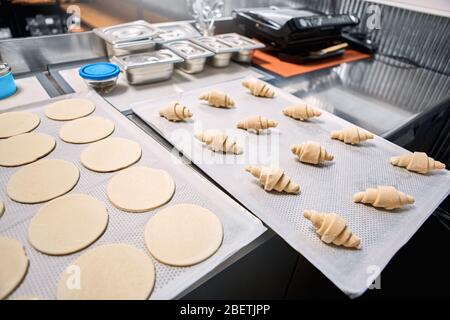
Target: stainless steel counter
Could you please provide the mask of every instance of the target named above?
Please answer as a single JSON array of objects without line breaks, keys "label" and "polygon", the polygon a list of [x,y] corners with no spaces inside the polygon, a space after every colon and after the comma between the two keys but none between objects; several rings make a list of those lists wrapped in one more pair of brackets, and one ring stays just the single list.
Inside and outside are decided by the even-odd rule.
[{"label": "stainless steel counter", "polygon": [[383,56],[376,55],[373,59],[343,64],[339,66],[290,78],[283,78],[277,77],[272,83],[308,101],[353,123],[388,139],[407,123],[434,109],[450,97],[450,77],[425,69],[415,67]]}]

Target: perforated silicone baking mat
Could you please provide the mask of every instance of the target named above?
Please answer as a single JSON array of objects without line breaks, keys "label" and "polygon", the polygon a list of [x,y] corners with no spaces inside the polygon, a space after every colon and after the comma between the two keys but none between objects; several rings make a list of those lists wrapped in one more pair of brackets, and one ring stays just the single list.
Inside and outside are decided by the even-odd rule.
[{"label": "perforated silicone baking mat", "polygon": [[[133,106],[133,111],[175,145],[205,172],[262,220],[319,269],[344,292],[352,297],[361,295],[399,249],[405,244],[450,192],[450,173],[446,170],[423,175],[410,172],[402,168],[392,166],[389,162],[391,156],[403,154],[406,150],[379,137],[365,142],[359,146],[351,146],[330,138],[330,132],[351,125],[344,120],[324,111],[321,117],[305,122],[296,121],[281,114],[284,107],[301,102],[298,98],[275,88],[276,95],[274,99],[252,97],[241,85],[241,79],[153,101],[146,101]],[[362,238],[362,251],[350,250],[327,245],[320,241],[310,222],[304,218],[302,213],[304,209],[312,209],[324,212],[335,212],[344,217],[355,234]],[[353,203],[352,197],[355,193],[379,185],[391,185],[402,191],[415,197],[416,203],[403,210],[388,212],[365,205]],[[295,195],[268,193],[264,191],[254,177],[244,170],[247,164],[267,164],[279,165],[296,182],[301,186],[301,194]],[[242,155],[224,155],[212,152],[193,137],[193,132],[207,129],[225,129],[245,151]],[[300,163],[290,151],[290,145],[302,143],[309,140],[317,141],[330,153],[335,156],[335,161],[321,166],[314,166]],[[279,125],[268,133],[257,135],[235,128],[237,121],[253,115],[259,115],[278,121]],[[158,116],[159,108],[173,101],[178,101],[189,108],[195,116],[185,123],[172,123]],[[236,109],[213,108],[198,100],[199,94],[210,89],[221,90],[228,93],[236,103]]]},{"label": "perforated silicone baking mat", "polygon": [[190,288],[216,267],[262,234],[266,229],[260,221],[226,195],[168,151],[108,104],[94,92],[66,96],[61,98],[75,97],[86,98],[95,102],[97,107],[94,115],[106,117],[112,120],[116,127],[112,136],[128,138],[140,143],[144,154],[136,165],[144,165],[165,170],[170,173],[176,184],[175,194],[171,201],[162,207],[143,214],[132,214],[121,211],[111,205],[106,196],[106,185],[114,173],[103,174],[91,172],[82,166],[79,159],[81,151],[87,146],[67,144],[58,138],[58,131],[64,123],[50,120],[43,113],[44,108],[49,102],[34,104],[21,108],[36,113],[41,119],[41,124],[35,131],[47,133],[56,138],[57,144],[56,148],[46,159],[64,159],[73,163],[79,168],[81,175],[80,180],[72,192],[89,194],[102,201],[108,209],[109,221],[106,232],[91,246],[78,253],[62,257],[48,256],[38,252],[27,242],[27,229],[30,220],[42,205],[27,205],[14,202],[6,195],[6,187],[9,177],[21,168],[8,168],[0,167],[0,198],[5,202],[6,210],[0,221],[0,235],[18,239],[24,246],[30,261],[29,269],[24,281],[10,297],[36,296],[48,299],[55,299],[57,282],[64,269],[81,254],[96,246],[111,243],[125,243],[133,245],[148,253],[144,243],[144,229],[147,222],[160,209],[179,203],[193,203],[209,209],[217,215],[223,224],[224,236],[222,245],[214,255],[205,261],[195,266],[182,268],[172,267],[160,263],[153,259],[156,269],[156,283],[150,299],[168,299],[176,297],[186,289]]}]

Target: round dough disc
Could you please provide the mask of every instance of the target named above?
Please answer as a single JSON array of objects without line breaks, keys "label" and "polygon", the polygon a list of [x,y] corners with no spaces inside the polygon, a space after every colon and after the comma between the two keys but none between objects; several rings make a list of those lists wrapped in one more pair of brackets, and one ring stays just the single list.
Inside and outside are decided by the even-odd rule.
[{"label": "round dough disc", "polygon": [[162,263],[174,266],[190,266],[203,261],[213,255],[221,245],[223,237],[223,231],[221,222],[216,215],[207,209],[193,204],[179,204],[164,209],[159,212],[152,218],[148,222],[145,229],[145,243],[152,256]]},{"label": "round dough disc", "polygon": [[83,99],[66,99],[54,103],[46,107],[45,111],[45,115],[49,118],[54,120],[63,121],[72,120],[84,117],[94,112],[95,110],[95,104],[89,100]]},{"label": "round dough disc", "polygon": [[108,184],[107,189],[107,195],[112,204],[123,211],[134,212],[146,212],[162,205],[168,202],[173,196],[175,189],[175,185],[173,179],[166,171],[153,169],[148,167],[132,167],[124,170],[113,177]]},{"label": "round dough disc", "polygon": [[32,113],[28,112],[8,112],[6,113],[0,114],[0,139],[7,138],[17,135],[29,132],[35,129],[40,123],[39,117]]},{"label": "round dough disc", "polygon": [[23,296],[15,298],[12,300],[19,301],[41,301],[45,300],[45,299],[35,296]]},{"label": "round dough disc", "polygon": [[[57,298],[61,300],[143,300],[148,298],[153,288],[155,280],[155,269],[150,257],[141,250],[133,246],[122,244],[112,244],[97,247],[86,252],[76,259],[66,270],[60,278],[57,289]],[[79,274],[79,284],[75,279]]]},{"label": "round dough disc", "polygon": [[0,237],[0,261],[3,261],[0,264],[0,300],[3,299],[13,292],[13,291],[21,282],[25,276],[28,268],[28,259],[21,243],[15,239],[4,237]]},{"label": "round dough disc", "polygon": [[97,240],[103,233],[107,226],[108,220],[108,214],[106,208],[102,202],[88,195],[80,194],[69,194],[53,200],[40,208],[29,224],[28,237],[30,244],[37,250],[46,254],[53,255],[64,255],[73,253],[85,248]]},{"label": "round dough disc", "polygon": [[68,192],[77,184],[80,175],[77,167],[71,163],[63,160],[47,159],[43,159],[24,167],[15,173],[10,179],[7,184],[7,192],[11,199],[17,202],[31,204],[44,202],[60,196]]},{"label": "round dough disc", "polygon": [[0,216],[1,218],[4,213],[5,211],[5,206],[3,202],[1,200],[0,203]]},{"label": "round dough disc", "polygon": [[56,143],[54,138],[49,135],[41,133],[27,133],[19,135],[4,140],[0,140],[0,166],[10,167],[19,166],[33,162],[47,155],[54,150]]},{"label": "round dough disc", "polygon": [[135,163],[140,159],[142,152],[140,145],[133,141],[122,138],[108,138],[89,145],[81,154],[81,163],[87,168],[93,171],[100,172],[113,172],[130,166]]},{"label": "round dough disc", "polygon": [[70,143],[79,144],[89,143],[97,141],[105,138],[112,134],[115,128],[114,124],[111,120],[101,117],[90,116],[83,118],[74,120],[67,123],[61,128],[59,134],[61,139],[66,142]]}]

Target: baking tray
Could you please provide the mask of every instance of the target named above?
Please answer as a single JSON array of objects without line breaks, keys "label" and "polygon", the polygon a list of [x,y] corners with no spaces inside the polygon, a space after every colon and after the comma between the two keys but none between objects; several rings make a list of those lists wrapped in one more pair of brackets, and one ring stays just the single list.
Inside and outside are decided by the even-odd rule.
[{"label": "baking tray", "polygon": [[[72,162],[80,169],[81,177],[79,182],[72,192],[90,194],[104,203],[109,213],[109,223],[106,231],[96,243],[78,253],[61,257],[53,257],[42,254],[31,247],[27,240],[27,230],[30,219],[43,204],[33,205],[20,204],[10,200],[6,193],[6,185],[11,175],[21,168],[0,168],[0,198],[5,202],[6,210],[0,221],[0,235],[18,239],[24,246],[30,261],[29,269],[24,281],[10,298],[29,296],[37,296],[48,299],[55,299],[57,281],[66,267],[82,253],[97,246],[110,243],[125,243],[133,245],[148,253],[144,243],[144,229],[147,222],[154,214],[163,208],[179,203],[194,203],[207,208],[216,213],[223,225],[224,231],[223,244],[212,257],[195,266],[182,268],[171,267],[160,263],[153,259],[156,270],[156,284],[150,299],[171,299],[190,288],[230,257],[262,234],[266,229],[260,221],[184,163],[105,102],[99,95],[92,91],[87,93],[69,95],[60,98],[86,98],[95,102],[97,107],[93,115],[106,117],[114,121],[116,128],[112,136],[128,138],[140,143],[144,155],[136,165],[143,165],[166,170],[172,175],[176,184],[176,191],[172,200],[162,207],[143,214],[130,214],[119,210],[110,204],[105,193],[107,181],[116,173],[99,174],[89,171],[82,166],[79,160],[80,153],[87,145],[70,145],[57,138],[57,148],[45,158],[56,159],[64,159]],[[65,123],[47,119],[43,113],[44,106],[58,99],[37,103],[21,108],[35,113],[41,118],[41,123],[35,132],[44,132],[58,138],[59,128]]]},{"label": "baking tray", "polygon": [[[284,107],[301,102],[298,98],[274,87],[276,94],[274,99],[252,97],[241,84],[242,79],[228,82],[151,101],[147,101],[131,106],[134,112],[180,150],[208,175],[253,213],[261,219],[329,278],[335,285],[352,298],[362,294],[400,248],[407,242],[450,192],[450,174],[447,170],[426,175],[416,174],[390,164],[388,158],[408,151],[377,136],[359,146],[351,146],[330,138],[330,132],[352,124],[323,110],[322,116],[307,122],[296,121],[281,114]],[[304,209],[313,209],[324,212],[336,212],[344,217],[355,234],[362,238],[362,250],[356,251],[327,245],[320,241],[310,222],[304,218],[302,213]],[[387,212],[365,205],[353,203],[352,198],[355,193],[377,185],[391,185],[402,191],[415,197],[416,205],[396,212]],[[300,184],[302,190],[299,195],[278,194],[265,192],[254,177],[244,170],[247,164],[279,165],[296,182]],[[214,153],[193,138],[193,132],[216,128],[227,131],[245,151],[242,155],[225,155]],[[322,166],[302,165],[290,151],[290,145],[309,141],[317,141],[336,157],[333,162]],[[237,121],[253,115],[259,115],[278,121],[278,127],[265,134],[256,135],[235,128]],[[177,101],[188,107],[195,114],[189,122],[172,123],[158,116],[158,109],[171,101]],[[221,90],[230,94],[237,107],[232,109],[213,108],[198,100],[199,94],[212,89]]]}]

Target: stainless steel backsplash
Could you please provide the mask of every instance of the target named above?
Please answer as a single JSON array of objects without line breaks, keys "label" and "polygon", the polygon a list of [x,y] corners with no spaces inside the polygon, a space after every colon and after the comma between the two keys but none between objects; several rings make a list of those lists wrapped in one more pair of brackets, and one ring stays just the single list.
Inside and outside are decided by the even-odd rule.
[{"label": "stainless steel backsplash", "polygon": [[[277,0],[225,0],[225,16],[229,16],[234,8],[264,7],[272,5],[297,7],[303,6],[328,13],[353,13],[361,19],[361,24],[354,30],[367,33],[381,54],[393,56],[410,61],[423,67],[450,75],[450,18],[436,16],[394,7],[358,0],[299,0],[295,1]],[[142,0],[143,4],[159,13],[174,19],[190,19],[186,0],[170,0],[166,1]],[[381,14],[380,18],[381,24],[379,30],[370,30],[367,26],[367,19],[372,15],[367,10],[370,5],[379,6]]]},{"label": "stainless steel backsplash", "polygon": [[[304,6],[328,13],[353,13],[361,19],[361,24],[354,30],[367,33],[372,41],[379,49],[380,55],[394,57],[414,65],[434,71],[448,76],[450,72],[450,18],[430,15],[378,4],[381,11],[379,30],[370,30],[367,26],[367,19],[371,14],[366,11],[372,3],[360,0],[300,0],[296,1],[276,0],[225,0],[225,16],[229,16],[234,8],[251,7],[261,7],[270,5],[289,6],[295,7]],[[56,37],[44,37],[31,40],[24,39],[0,41],[0,57],[14,65],[17,73],[41,70],[44,62],[57,63],[77,60],[77,56],[81,56],[80,59],[95,57],[103,49],[100,42],[89,34],[85,36],[75,35]],[[186,0],[168,0],[164,1],[146,0],[139,0],[138,3],[151,9],[156,13],[172,19],[191,19]]]}]

